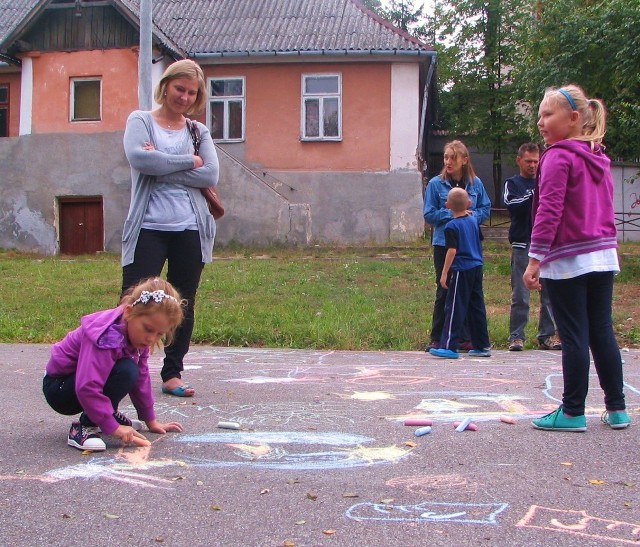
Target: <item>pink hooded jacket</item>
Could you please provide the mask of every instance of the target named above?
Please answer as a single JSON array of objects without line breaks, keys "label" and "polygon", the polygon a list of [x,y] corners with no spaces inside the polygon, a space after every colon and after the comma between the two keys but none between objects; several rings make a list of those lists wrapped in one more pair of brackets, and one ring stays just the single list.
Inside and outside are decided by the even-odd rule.
[{"label": "pink hooded jacket", "polygon": [[542,153],[538,170],[537,185],[532,206],[533,224],[530,253],[543,256],[542,264],[561,258],[605,249],[618,247],[613,200],[614,188],[609,159],[598,144],[593,151],[589,142],[573,140],[563,140],[552,145]]},{"label": "pink hooded jacket", "polygon": [[138,364],[140,374],[137,382],[129,396],[137,411],[139,419],[146,421],[155,420],[154,405],[148,366],[149,347],[141,351],[130,345],[126,332],[126,324],[122,316],[125,308],[121,307],[100,311],[82,317],[80,327],[68,333],[64,339],[52,346],[50,359],[46,366],[46,373],[53,377],[64,377],[76,372],[75,387],[78,399],[83,409],[92,421],[107,435],[112,434],[119,425],[113,416],[114,411],[110,400],[102,391],[116,361],[127,357]]}]

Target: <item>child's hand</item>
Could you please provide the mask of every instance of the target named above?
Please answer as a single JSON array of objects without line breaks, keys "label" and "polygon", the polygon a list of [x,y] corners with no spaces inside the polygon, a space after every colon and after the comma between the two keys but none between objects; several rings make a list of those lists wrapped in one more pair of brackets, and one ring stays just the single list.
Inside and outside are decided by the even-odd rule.
[{"label": "child's hand", "polygon": [[151,151],[155,150],[155,148],[152,143],[148,142],[145,142],[143,149],[147,151]]},{"label": "child's hand", "polygon": [[133,444],[137,446],[149,446],[152,444],[144,436],[129,426],[119,425],[117,429],[114,431],[113,435],[117,437],[126,445]]},{"label": "child's hand", "polygon": [[193,156],[194,160],[194,168],[199,168],[203,166],[204,165],[204,161],[200,156],[196,155]]},{"label": "child's hand", "polygon": [[180,423],[176,422],[161,423],[155,420],[153,421],[146,422],[149,431],[160,434],[164,434],[170,431],[177,432],[183,432],[183,427]]},{"label": "child's hand", "polygon": [[448,289],[447,274],[443,273],[441,277],[440,282],[441,285],[444,289]]}]

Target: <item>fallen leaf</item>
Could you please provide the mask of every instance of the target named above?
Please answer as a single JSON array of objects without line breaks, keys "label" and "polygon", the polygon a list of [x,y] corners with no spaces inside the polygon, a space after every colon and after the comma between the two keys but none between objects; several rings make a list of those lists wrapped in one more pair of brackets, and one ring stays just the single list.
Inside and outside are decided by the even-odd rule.
[{"label": "fallen leaf", "polygon": [[562,462],[559,464],[565,466],[570,467],[574,465],[572,462]]},{"label": "fallen leaf", "polygon": [[306,521],[304,520],[300,520],[295,522],[296,525],[302,525],[306,523]]},{"label": "fallen leaf", "polygon": [[221,509],[222,508],[218,505],[212,505],[211,508],[212,511],[220,511]]},{"label": "fallen leaf", "polygon": [[316,501],[318,496],[315,494],[311,493],[307,493],[306,495],[307,499],[309,499],[313,501]]},{"label": "fallen leaf", "polygon": [[336,533],[336,530],[333,529],[323,530],[323,534],[328,535],[332,535]]},{"label": "fallen leaf", "polygon": [[261,495],[267,494],[271,491],[267,488],[263,489],[260,492]]},{"label": "fallen leaf", "polygon": [[631,508],[632,506],[633,505],[629,502],[624,502],[624,504],[623,505],[628,508]]},{"label": "fallen leaf", "polygon": [[407,441],[403,443],[406,446],[411,447],[413,448],[417,446],[417,443],[414,441]]},{"label": "fallen leaf", "polygon": [[183,480],[186,478],[182,476],[176,476],[171,479],[173,481]]},{"label": "fallen leaf", "polygon": [[64,519],[69,519],[74,518],[70,515],[65,513],[60,516]]},{"label": "fallen leaf", "polygon": [[[25,474],[25,471],[23,470],[20,470],[16,471],[16,474]],[[92,453],[92,451],[87,451],[90,453]]]},{"label": "fallen leaf", "polygon": [[595,485],[602,485],[606,484],[606,482],[602,480],[596,479],[592,479],[588,481],[590,482],[588,483]]},{"label": "fallen leaf", "polygon": [[299,484],[300,482],[300,480],[298,479],[289,479],[287,482],[287,484]]},{"label": "fallen leaf", "polygon": [[346,498],[358,498],[359,496],[359,495],[355,493],[347,492],[348,493],[343,493],[343,497]]},{"label": "fallen leaf", "polygon": [[164,542],[164,539],[161,537],[156,537],[154,540],[155,542],[160,543]]},{"label": "fallen leaf", "polygon": [[202,481],[197,481],[196,485],[199,486],[201,486],[205,483]]},{"label": "fallen leaf", "polygon": [[283,547],[295,547],[295,543],[294,542],[290,540],[285,540],[283,544]]},{"label": "fallen leaf", "polygon": [[185,467],[188,465],[185,462],[181,461],[176,461],[175,464],[181,467]]},{"label": "fallen leaf", "polygon": [[105,513],[104,517],[111,519],[118,519],[121,517],[113,514]]},{"label": "fallen leaf", "polygon": [[380,503],[387,504],[389,504],[393,502],[395,500],[392,498],[385,498],[380,501]]}]

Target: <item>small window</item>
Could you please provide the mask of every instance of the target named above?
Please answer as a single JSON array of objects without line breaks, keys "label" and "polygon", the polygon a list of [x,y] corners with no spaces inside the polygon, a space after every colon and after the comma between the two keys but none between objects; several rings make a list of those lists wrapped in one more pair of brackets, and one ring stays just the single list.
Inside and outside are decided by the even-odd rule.
[{"label": "small window", "polygon": [[81,78],[71,80],[71,121],[101,121],[101,80],[93,78]]},{"label": "small window", "polygon": [[312,75],[303,75],[302,90],[302,114],[301,131],[303,140],[341,140],[342,136],[341,129],[341,76],[336,74],[314,74]]},{"label": "small window", "polygon": [[0,137],[9,137],[9,86],[4,84],[0,84]]},{"label": "small window", "polygon": [[245,137],[245,78],[224,78],[222,79],[209,79],[208,117],[211,134],[214,141],[235,142],[243,141]]}]

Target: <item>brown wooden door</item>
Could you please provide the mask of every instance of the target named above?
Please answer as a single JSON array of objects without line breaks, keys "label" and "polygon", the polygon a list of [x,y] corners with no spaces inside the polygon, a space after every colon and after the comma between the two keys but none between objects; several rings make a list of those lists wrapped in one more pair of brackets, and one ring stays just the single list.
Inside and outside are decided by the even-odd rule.
[{"label": "brown wooden door", "polygon": [[94,254],[104,250],[104,238],[103,205],[101,196],[93,197],[70,197],[58,198],[59,204],[60,234],[60,253],[69,255]]}]

